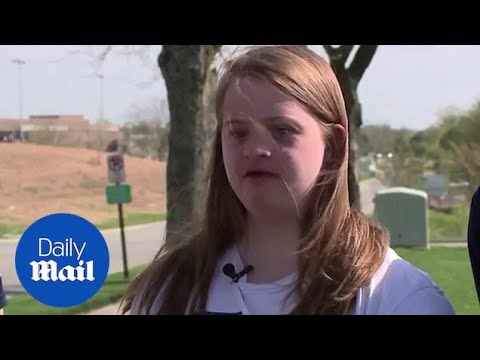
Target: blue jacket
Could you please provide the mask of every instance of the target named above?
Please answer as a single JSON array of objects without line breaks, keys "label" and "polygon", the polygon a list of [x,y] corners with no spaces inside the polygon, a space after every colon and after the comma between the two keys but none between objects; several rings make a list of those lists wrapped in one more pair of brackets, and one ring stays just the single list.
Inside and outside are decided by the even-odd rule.
[{"label": "blue jacket", "polygon": [[471,265],[476,289],[477,295],[480,303],[480,186],[475,193],[472,200],[471,204],[471,208],[469,217],[468,236],[468,247]]}]

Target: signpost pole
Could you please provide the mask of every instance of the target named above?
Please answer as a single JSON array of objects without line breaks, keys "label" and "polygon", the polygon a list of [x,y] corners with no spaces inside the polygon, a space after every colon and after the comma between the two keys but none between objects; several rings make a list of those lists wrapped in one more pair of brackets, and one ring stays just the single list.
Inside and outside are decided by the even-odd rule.
[{"label": "signpost pole", "polygon": [[117,204],[118,211],[121,240],[124,279],[128,279],[129,275],[127,257],[127,253],[124,226],[123,203],[129,203],[131,200],[130,186],[125,183],[126,178],[125,173],[125,169],[123,155],[122,153],[112,153],[107,156],[108,170],[108,184],[106,188],[107,203],[112,204]]},{"label": "signpost pole", "polygon": [[120,227],[121,237],[122,252],[123,258],[123,263],[124,279],[128,279],[129,275],[128,270],[127,257],[126,248],[125,237],[124,228],[123,209],[123,205],[122,203],[118,203],[118,210]]}]

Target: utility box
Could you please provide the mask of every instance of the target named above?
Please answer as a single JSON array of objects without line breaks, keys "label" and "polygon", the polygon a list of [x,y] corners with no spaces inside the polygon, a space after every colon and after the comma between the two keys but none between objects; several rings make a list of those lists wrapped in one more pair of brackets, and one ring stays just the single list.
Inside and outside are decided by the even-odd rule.
[{"label": "utility box", "polygon": [[389,230],[391,238],[391,247],[411,247],[429,249],[428,218],[428,198],[426,192],[414,189],[399,187],[382,190],[376,193],[374,200],[374,217]]}]

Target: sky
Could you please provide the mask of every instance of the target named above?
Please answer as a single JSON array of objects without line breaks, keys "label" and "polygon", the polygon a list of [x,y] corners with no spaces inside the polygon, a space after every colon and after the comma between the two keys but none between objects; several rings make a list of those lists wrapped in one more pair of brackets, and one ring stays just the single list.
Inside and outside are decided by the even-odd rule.
[{"label": "sky", "polygon": [[[142,46],[136,45],[115,45],[102,65],[95,60],[106,46],[50,45],[0,45],[0,118],[19,118],[19,67],[12,59],[20,59],[26,62],[21,66],[22,114],[24,118],[32,115],[81,114],[94,123],[100,116],[119,124],[129,121],[134,107],[150,106],[154,101],[166,98],[166,89],[155,59],[161,49],[161,45]],[[468,109],[476,100],[480,100],[480,45],[380,45],[359,86],[359,97],[362,104],[364,124],[384,124],[396,128],[405,127],[416,130],[424,129],[437,121],[440,113],[450,108]],[[141,50],[142,56],[125,54],[125,49]],[[324,55],[321,45],[308,45],[318,52]],[[103,92],[100,80],[96,74],[103,74]]]}]

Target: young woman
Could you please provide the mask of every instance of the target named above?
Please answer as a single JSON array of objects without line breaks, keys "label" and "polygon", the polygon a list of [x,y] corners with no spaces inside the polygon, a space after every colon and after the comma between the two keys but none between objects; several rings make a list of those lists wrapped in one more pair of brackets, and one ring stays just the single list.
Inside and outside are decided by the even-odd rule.
[{"label": "young woman", "polygon": [[171,248],[162,248],[151,265],[134,281],[124,297],[123,311],[132,314],[434,314],[454,314],[450,303],[429,276],[398,256],[389,246],[388,234],[362,214],[350,208],[347,180],[348,140],[348,121],[342,92],[334,72],[324,59],[302,46],[266,46],[253,48],[227,62],[221,75],[216,96],[217,129],[213,149],[204,222],[198,232]]}]

